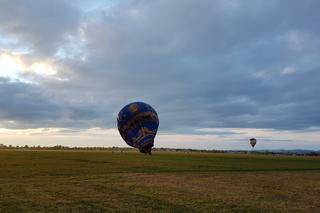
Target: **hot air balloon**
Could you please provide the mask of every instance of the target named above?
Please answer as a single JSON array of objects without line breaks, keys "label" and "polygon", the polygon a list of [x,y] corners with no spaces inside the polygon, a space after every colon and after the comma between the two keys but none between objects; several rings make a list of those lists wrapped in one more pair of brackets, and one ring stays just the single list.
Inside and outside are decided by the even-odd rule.
[{"label": "hot air balloon", "polygon": [[151,150],[154,144],[154,139],[156,135],[159,124],[158,116],[156,112],[150,105],[143,102],[133,102],[123,107],[120,111],[117,118],[117,126],[121,136],[128,145],[139,149],[143,153],[147,154],[151,154]]},{"label": "hot air balloon", "polygon": [[253,149],[256,144],[256,139],[255,138],[251,138],[250,141],[250,143],[252,147]]}]

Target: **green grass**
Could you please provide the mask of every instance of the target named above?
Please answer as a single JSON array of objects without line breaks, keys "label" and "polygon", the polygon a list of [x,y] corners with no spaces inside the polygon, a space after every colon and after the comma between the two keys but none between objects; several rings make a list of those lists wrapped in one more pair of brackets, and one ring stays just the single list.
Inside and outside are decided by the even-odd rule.
[{"label": "green grass", "polygon": [[312,212],[320,207],[320,157],[304,157],[270,156],[235,154],[183,153],[165,153],[157,152],[150,156],[134,152],[80,151],[32,151],[2,150],[0,154],[0,212],[166,212]]}]

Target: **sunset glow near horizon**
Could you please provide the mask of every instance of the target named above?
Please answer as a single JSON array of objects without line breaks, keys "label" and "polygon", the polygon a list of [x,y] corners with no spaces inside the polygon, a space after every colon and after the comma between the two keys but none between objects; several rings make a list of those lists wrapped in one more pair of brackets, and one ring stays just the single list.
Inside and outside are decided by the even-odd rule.
[{"label": "sunset glow near horizon", "polygon": [[225,0],[204,0],[200,2],[191,0],[165,0],[157,1],[135,0],[56,1],[42,0],[2,0],[0,4],[0,144],[12,145],[47,146],[58,145],[88,147],[98,146],[103,147],[126,146],[116,128],[117,113],[125,105],[134,101],[145,101],[154,107],[158,113],[160,121],[159,131],[155,141],[155,147],[206,149],[250,149],[249,139],[254,136],[258,141],[255,149],[307,149],[320,150],[320,61],[320,29],[317,23],[320,17],[318,10],[320,2],[315,0],[299,1]]}]

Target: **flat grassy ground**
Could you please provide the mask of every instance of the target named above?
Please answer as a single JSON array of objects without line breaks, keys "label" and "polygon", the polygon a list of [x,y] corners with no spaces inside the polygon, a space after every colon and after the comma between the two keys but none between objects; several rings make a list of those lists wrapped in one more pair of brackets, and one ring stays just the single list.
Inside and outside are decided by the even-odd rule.
[{"label": "flat grassy ground", "polygon": [[320,157],[294,157],[233,154],[179,153],[155,153],[151,156],[131,152],[121,153],[114,153],[106,151],[28,151],[0,150],[0,212],[136,212],[320,212]]}]

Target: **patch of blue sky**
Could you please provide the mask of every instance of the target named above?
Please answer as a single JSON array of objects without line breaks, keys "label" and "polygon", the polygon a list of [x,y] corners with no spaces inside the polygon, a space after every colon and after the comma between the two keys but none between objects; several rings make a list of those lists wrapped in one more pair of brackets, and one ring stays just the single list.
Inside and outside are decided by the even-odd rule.
[{"label": "patch of blue sky", "polygon": [[84,60],[86,55],[85,52],[85,42],[77,39],[75,39],[59,47],[55,54],[55,57],[65,59],[72,59],[79,58],[82,60]]},{"label": "patch of blue sky", "polygon": [[87,12],[89,12],[97,10],[109,10],[111,9],[117,5],[122,1],[118,0],[95,0],[91,1],[83,0],[76,0],[72,3],[76,6],[79,7],[82,11]]},{"label": "patch of blue sky", "polygon": [[3,34],[0,33],[0,52],[8,52],[12,54],[26,54],[30,52],[30,48],[29,48],[25,46],[20,45],[19,41],[16,39],[14,37]]}]

